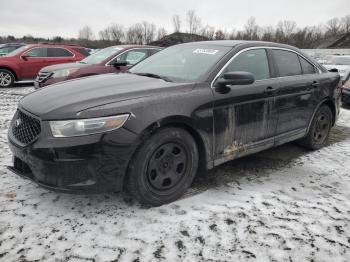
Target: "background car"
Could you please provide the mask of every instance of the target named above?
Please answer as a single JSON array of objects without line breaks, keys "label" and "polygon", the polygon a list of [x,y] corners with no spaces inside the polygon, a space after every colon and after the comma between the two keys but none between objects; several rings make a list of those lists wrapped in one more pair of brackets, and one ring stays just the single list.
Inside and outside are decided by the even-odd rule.
[{"label": "background car", "polygon": [[86,57],[88,54],[84,47],[73,45],[63,45],[41,44],[32,44],[23,46],[4,56],[0,57],[0,87],[10,87],[17,81],[34,80],[41,68],[49,65],[79,61]]},{"label": "background car", "polygon": [[0,45],[0,56],[2,56],[6,55],[19,48],[23,46],[25,46],[25,44],[21,43],[7,43],[9,44],[4,44]]},{"label": "background car", "polygon": [[348,79],[347,79],[343,85],[342,92],[342,103],[346,105],[350,105],[350,78]]},{"label": "background car", "polygon": [[161,50],[163,48],[150,46],[132,45],[120,45],[106,48],[98,51],[94,53],[77,63],[71,63],[59,65],[48,66],[41,69],[34,83],[36,89],[42,87],[59,82],[71,79],[107,73],[111,73],[124,71],[128,69],[132,66],[150,56]]},{"label": "background car", "polygon": [[343,82],[346,82],[350,75],[350,55],[333,55],[335,56],[331,56],[323,66],[328,69],[338,69],[338,71],[341,77]]}]

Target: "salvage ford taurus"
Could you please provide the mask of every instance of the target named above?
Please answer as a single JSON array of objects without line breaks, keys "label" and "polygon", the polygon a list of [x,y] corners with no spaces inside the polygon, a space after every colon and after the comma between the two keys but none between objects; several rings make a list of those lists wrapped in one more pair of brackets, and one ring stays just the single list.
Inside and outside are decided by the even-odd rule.
[{"label": "salvage ford taurus", "polygon": [[339,74],[330,72],[293,47],[274,43],[241,41],[214,41],[183,44],[168,48],[141,62],[126,73],[117,75],[109,74],[69,81],[34,92],[21,100],[9,129],[9,143],[14,156],[14,165],[11,170],[46,187],[66,191],[118,191],[125,188],[140,202],[151,205],[159,205],[176,200],[187,190],[200,166],[208,169],[228,161],[294,140],[311,149],[318,149],[326,144],[330,130],[338,117],[341,81]]}]

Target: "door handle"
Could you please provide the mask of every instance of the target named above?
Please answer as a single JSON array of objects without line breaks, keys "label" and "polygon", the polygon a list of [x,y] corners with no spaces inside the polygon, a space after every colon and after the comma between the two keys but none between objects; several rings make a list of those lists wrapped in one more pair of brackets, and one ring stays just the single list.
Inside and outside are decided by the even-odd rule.
[{"label": "door handle", "polygon": [[311,85],[315,88],[317,88],[319,86],[319,82],[317,81],[313,81],[313,83]]},{"label": "door handle", "polygon": [[276,91],[276,89],[270,86],[268,86],[265,90],[264,92],[268,95],[273,95]]}]

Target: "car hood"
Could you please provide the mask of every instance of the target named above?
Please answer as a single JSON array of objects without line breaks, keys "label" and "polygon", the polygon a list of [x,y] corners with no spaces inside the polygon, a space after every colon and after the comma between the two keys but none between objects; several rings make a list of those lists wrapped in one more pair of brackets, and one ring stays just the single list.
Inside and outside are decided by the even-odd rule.
[{"label": "car hood", "polygon": [[74,119],[79,117],[78,113],[84,110],[98,106],[113,103],[154,95],[154,93],[161,91],[165,92],[171,87],[183,85],[182,83],[167,82],[163,80],[125,73],[123,74],[108,74],[89,77],[72,80],[52,85],[49,87],[45,87],[28,95],[21,100],[18,107],[37,116],[43,120]]},{"label": "car hood", "polygon": [[40,72],[50,72],[58,70],[68,69],[75,68],[79,68],[89,66],[88,64],[85,64],[77,62],[75,63],[66,63],[53,65],[45,67],[40,70]]}]

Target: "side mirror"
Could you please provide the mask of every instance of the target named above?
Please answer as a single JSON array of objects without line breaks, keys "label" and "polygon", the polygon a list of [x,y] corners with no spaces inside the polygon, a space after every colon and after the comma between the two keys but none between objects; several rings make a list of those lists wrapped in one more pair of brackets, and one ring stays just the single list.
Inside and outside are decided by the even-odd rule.
[{"label": "side mirror", "polygon": [[21,58],[26,61],[27,61],[29,56],[27,55],[22,55]]},{"label": "side mirror", "polygon": [[329,72],[338,73],[339,72],[337,68],[333,68],[328,70]]},{"label": "side mirror", "polygon": [[254,75],[252,73],[240,71],[235,71],[233,72],[229,72],[225,73],[223,77],[218,79],[216,85],[216,91],[220,93],[226,93],[230,91],[229,85],[248,85],[254,83],[255,81]]},{"label": "side mirror", "polygon": [[112,64],[114,65],[112,66],[116,67],[120,67],[127,66],[127,62],[116,62]]}]

